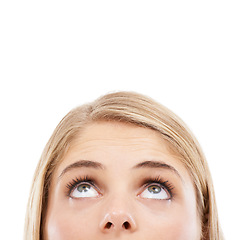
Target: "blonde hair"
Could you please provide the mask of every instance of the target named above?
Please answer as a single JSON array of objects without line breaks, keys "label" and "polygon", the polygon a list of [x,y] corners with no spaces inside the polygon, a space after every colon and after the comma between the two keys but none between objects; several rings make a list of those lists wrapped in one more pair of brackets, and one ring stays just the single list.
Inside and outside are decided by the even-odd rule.
[{"label": "blonde hair", "polygon": [[64,155],[73,141],[86,124],[98,121],[116,121],[133,124],[138,126],[145,127],[158,131],[161,135],[168,143],[169,147],[181,156],[181,161],[188,170],[192,178],[196,191],[198,210],[202,225],[202,240],[224,240],[220,229],[217,210],[213,185],[208,166],[199,144],[191,132],[182,121],[176,115],[166,108],[153,100],[143,95],[131,92],[117,92],[105,95],[93,102],[79,107],[69,112],[56,127],[43,152],[35,172],[30,194],[26,216],[24,238],[26,240],[40,240],[44,223],[44,218],[47,207],[48,191],[53,171],[63,158]]}]

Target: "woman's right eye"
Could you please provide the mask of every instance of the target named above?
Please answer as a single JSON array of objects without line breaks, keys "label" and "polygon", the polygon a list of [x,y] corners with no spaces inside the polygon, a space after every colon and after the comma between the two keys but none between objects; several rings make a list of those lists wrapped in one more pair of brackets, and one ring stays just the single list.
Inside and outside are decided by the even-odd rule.
[{"label": "woman's right eye", "polygon": [[71,191],[70,196],[70,197],[75,198],[83,198],[98,197],[99,195],[98,191],[90,184],[88,183],[81,183],[78,185]]}]

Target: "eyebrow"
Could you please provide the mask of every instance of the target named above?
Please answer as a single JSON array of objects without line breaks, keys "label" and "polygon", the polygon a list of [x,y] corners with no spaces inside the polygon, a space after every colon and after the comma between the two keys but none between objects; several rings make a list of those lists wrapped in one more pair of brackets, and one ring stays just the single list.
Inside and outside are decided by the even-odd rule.
[{"label": "eyebrow", "polygon": [[[180,174],[173,166],[169,165],[164,162],[157,160],[159,161],[150,160],[152,161],[146,161],[139,163],[133,167],[131,168],[134,169],[148,168],[157,169],[166,169],[171,171],[174,173],[183,181],[183,180]],[[71,170],[78,168],[90,168],[104,170],[105,168],[106,167],[102,164],[101,163],[89,160],[80,160],[76,162],[75,162],[72,164],[71,164],[64,169],[59,176],[59,179],[66,173],[70,171]]]},{"label": "eyebrow", "polygon": [[147,168],[160,169],[165,169],[169,170],[174,173],[183,181],[183,180],[179,172],[172,166],[165,163],[161,161],[154,161],[150,160],[152,161],[145,161],[138,164],[131,169]]},{"label": "eyebrow", "polygon": [[59,176],[59,179],[66,173],[73,169],[87,167],[85,168],[101,169],[103,170],[105,168],[101,163],[93,161],[87,160],[80,160],[76,162],[75,162],[72,164],[71,164],[64,169]]}]

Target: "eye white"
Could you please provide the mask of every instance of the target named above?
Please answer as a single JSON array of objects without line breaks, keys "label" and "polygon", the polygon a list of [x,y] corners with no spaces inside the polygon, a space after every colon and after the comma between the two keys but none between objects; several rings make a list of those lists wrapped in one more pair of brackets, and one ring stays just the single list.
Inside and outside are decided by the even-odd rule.
[{"label": "eye white", "polygon": [[157,199],[164,200],[170,199],[170,195],[166,189],[165,188],[158,185],[151,185],[147,187],[139,196],[143,198],[153,199]]},{"label": "eye white", "polygon": [[71,197],[76,198],[85,198],[96,197],[98,196],[98,192],[89,184],[85,183],[83,183],[79,185],[72,191],[71,196]]}]

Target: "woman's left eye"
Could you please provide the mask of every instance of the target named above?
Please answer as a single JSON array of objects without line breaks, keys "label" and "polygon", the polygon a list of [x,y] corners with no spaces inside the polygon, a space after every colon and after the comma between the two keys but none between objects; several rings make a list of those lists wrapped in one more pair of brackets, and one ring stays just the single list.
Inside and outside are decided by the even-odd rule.
[{"label": "woman's left eye", "polygon": [[75,189],[70,193],[70,197],[75,198],[83,198],[98,197],[99,194],[96,189],[92,186],[91,185],[91,184],[86,183],[82,183],[75,187]]},{"label": "woman's left eye", "polygon": [[168,200],[172,197],[171,196],[167,189],[164,187],[160,185],[156,184],[154,184],[147,186],[147,187],[139,196],[143,198],[153,199]]}]

